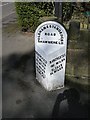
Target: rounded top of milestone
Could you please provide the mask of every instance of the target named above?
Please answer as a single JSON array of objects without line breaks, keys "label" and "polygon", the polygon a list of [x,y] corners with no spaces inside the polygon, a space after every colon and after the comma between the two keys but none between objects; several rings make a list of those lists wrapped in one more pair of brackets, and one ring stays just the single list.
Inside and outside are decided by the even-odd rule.
[{"label": "rounded top of milestone", "polygon": [[56,44],[60,45],[64,45],[67,44],[67,33],[64,27],[60,24],[54,21],[49,21],[45,22],[39,25],[36,30],[35,33],[35,44],[49,44],[58,45]]}]

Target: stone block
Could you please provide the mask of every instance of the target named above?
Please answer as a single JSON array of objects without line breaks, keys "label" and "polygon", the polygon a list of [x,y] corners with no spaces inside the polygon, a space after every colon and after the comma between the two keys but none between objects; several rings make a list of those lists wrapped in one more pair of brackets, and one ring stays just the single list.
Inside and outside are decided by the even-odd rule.
[{"label": "stone block", "polygon": [[69,25],[69,39],[71,40],[75,40],[79,39],[80,35],[80,22],[78,21],[71,21]]},{"label": "stone block", "polygon": [[71,76],[75,75],[74,74],[74,66],[72,64],[68,63],[66,63],[66,75]]}]

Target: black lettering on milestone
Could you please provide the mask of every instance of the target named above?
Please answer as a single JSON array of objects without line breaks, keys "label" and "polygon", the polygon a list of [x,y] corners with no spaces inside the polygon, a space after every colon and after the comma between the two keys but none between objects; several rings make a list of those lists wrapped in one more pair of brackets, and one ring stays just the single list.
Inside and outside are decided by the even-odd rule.
[{"label": "black lettering on milestone", "polygon": [[40,38],[37,39],[40,40]]},{"label": "black lettering on milestone", "polygon": [[59,28],[58,30],[59,34],[61,31]]},{"label": "black lettering on milestone", "polygon": [[50,65],[52,62],[53,61],[50,61]]},{"label": "black lettering on milestone", "polygon": [[48,33],[48,36],[50,36],[50,33]]},{"label": "black lettering on milestone", "polygon": [[[58,26],[57,25],[53,25],[49,24],[51,25],[46,25],[41,28],[38,33],[38,42],[41,43],[55,44],[61,44],[62,46],[63,42],[63,36],[62,32]],[[43,40],[45,41],[40,40],[40,35],[43,30],[47,29],[48,28],[53,28],[57,30],[60,34],[61,38],[61,40],[60,41],[62,42],[57,41],[58,40],[54,41],[47,41]],[[50,32],[52,33],[46,33],[45,31],[44,35],[47,36],[56,36],[56,35],[55,31],[54,33]]]},{"label": "black lettering on milestone", "polygon": [[47,27],[48,29],[48,24]]},{"label": "black lettering on milestone", "polygon": [[40,32],[38,34],[40,37]]},{"label": "black lettering on milestone", "polygon": [[47,43],[47,41],[44,42]]},{"label": "black lettering on milestone", "polygon": [[54,74],[52,73],[54,72],[50,73],[50,75]]},{"label": "black lettering on milestone", "polygon": [[54,36],[56,36],[56,33],[54,33]]},{"label": "black lettering on milestone", "polygon": [[54,28],[54,25],[52,25],[52,28]]},{"label": "black lettering on milestone", "polygon": [[63,41],[63,39],[60,40]]},{"label": "black lettering on milestone", "polygon": [[43,28],[40,30],[43,31]]},{"label": "black lettering on milestone", "polygon": [[51,29],[51,24],[50,27]]},{"label": "black lettering on milestone", "polygon": [[[46,67],[46,63],[48,62],[37,51],[36,54],[37,55],[36,58],[38,58],[38,59],[36,59],[37,61],[36,62],[39,62],[35,64],[38,66],[38,67],[35,67],[45,72],[45,70],[44,69],[47,69],[45,68]],[[44,64],[42,65],[42,64]],[[39,67],[39,68],[38,67]],[[40,72],[39,72],[40,73]]]},{"label": "black lettering on milestone", "polygon": [[46,29],[45,25],[43,28],[44,29]]},{"label": "black lettering on milestone", "polygon": [[54,27],[55,28],[56,28],[55,24]]},{"label": "black lettering on milestone", "polygon": [[44,34],[47,35],[47,33]]},{"label": "black lettering on milestone", "polygon": [[43,32],[41,31],[40,29],[39,33]]},{"label": "black lettering on milestone", "polygon": [[52,36],[53,36],[52,32],[51,35]]}]

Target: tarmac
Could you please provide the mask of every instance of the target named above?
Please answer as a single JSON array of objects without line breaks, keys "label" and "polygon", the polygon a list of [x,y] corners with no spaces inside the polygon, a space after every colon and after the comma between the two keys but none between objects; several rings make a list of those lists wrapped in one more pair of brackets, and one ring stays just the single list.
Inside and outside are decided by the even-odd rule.
[{"label": "tarmac", "polygon": [[[2,32],[2,118],[50,118],[61,118],[65,117],[64,113],[69,112],[69,115],[65,118],[88,118],[88,92],[82,91],[78,88],[74,87],[71,85],[69,85],[65,83],[65,87],[61,89],[49,92],[44,89],[35,78],[35,67],[34,48],[35,45],[34,40],[34,33],[30,32],[25,32],[27,33],[22,32],[18,26],[17,22],[12,22],[8,23],[4,23],[3,25]],[[76,99],[76,104],[79,106],[74,109],[75,106],[72,106],[72,109],[69,109],[68,99],[69,93],[69,91],[66,99],[63,99],[62,95],[63,91],[65,94],[65,90],[66,90],[70,91],[70,94],[70,98],[72,104],[73,98],[72,96],[74,96],[74,102]],[[84,109],[78,112],[78,115],[74,114],[77,111],[81,109],[78,108],[83,108],[79,105],[83,106]],[[72,86],[75,91],[71,92],[72,91]],[[80,98],[79,98],[76,96],[80,96]],[[71,113],[72,110],[74,113]],[[77,99],[77,97],[78,98],[78,102]]]}]

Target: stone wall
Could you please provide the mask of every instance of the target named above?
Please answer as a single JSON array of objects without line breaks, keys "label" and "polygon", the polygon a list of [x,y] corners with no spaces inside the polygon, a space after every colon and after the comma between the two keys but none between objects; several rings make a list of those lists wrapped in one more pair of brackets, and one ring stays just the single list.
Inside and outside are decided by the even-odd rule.
[{"label": "stone wall", "polygon": [[[87,30],[79,30],[81,31],[77,33],[77,36],[79,36],[74,39],[72,38],[74,37],[70,36],[72,39],[69,39],[68,37],[68,42],[67,57],[66,72],[66,79],[67,77],[69,81],[75,83],[84,89],[88,89],[86,88],[90,86],[89,81],[89,75],[88,71],[89,63],[88,59],[89,55],[88,52],[89,54],[88,48],[89,48],[88,44],[90,36],[89,31]],[[70,35],[70,33],[68,34]]]}]

